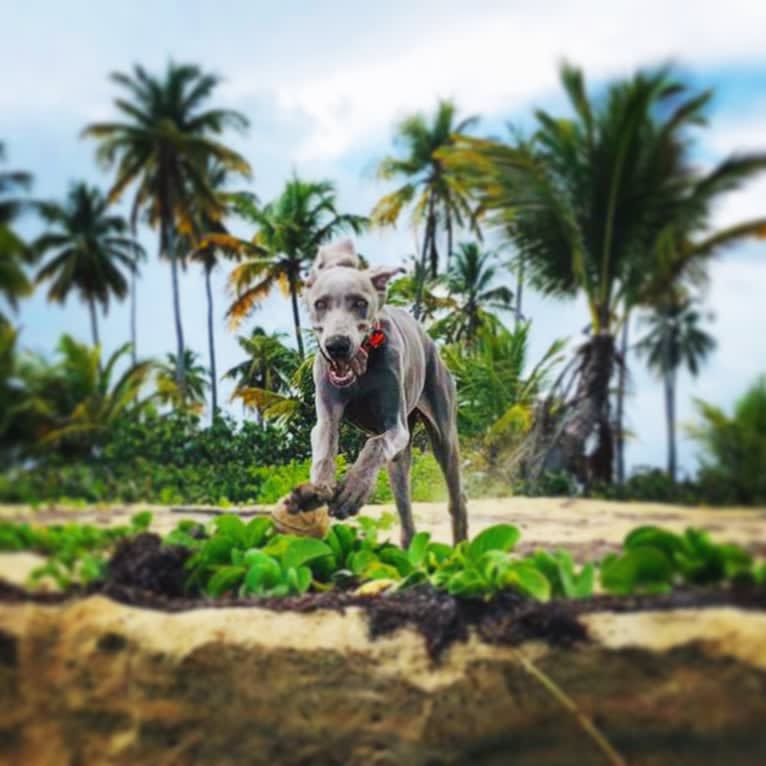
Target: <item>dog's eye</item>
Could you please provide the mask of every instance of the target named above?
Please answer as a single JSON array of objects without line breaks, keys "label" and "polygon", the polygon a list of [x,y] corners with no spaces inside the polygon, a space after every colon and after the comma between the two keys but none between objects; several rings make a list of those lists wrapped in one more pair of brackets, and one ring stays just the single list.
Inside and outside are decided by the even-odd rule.
[{"label": "dog's eye", "polygon": [[368,304],[367,300],[361,299],[356,299],[353,304],[354,309],[362,311],[366,311]]},{"label": "dog's eye", "polygon": [[324,300],[320,299],[315,302],[314,307],[316,311],[322,311],[326,310],[327,306],[327,302]]}]

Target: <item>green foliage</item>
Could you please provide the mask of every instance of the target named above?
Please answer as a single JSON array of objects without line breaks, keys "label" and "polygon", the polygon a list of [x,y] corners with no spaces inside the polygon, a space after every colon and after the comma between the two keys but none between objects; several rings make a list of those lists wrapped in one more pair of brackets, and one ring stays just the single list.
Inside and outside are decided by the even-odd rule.
[{"label": "green foliage", "polygon": [[[538,550],[524,557],[513,552],[521,533],[509,523],[488,527],[471,540],[454,546],[432,541],[428,532],[417,533],[405,551],[385,538],[395,519],[391,513],[377,519],[359,516],[353,522],[333,524],[323,540],[277,533],[271,518],[258,516],[247,522],[232,513],[216,517],[207,527],[185,519],[163,539],[163,544],[189,548],[187,587],[213,598],[228,595],[268,597],[295,595],[382,580],[385,589],[401,589],[424,583],[461,597],[489,599],[507,589],[533,599],[591,597],[598,581],[603,590],[619,595],[667,592],[679,585],[714,586],[736,581],[766,584],[766,564],[754,562],[748,553],[737,545],[714,543],[706,532],[689,528],[682,535],[653,526],[637,527],[625,539],[622,552],[578,567],[568,552]],[[20,523],[0,523],[0,551],[32,550],[50,558],[32,574],[33,583],[50,576],[61,589],[103,578],[108,553],[118,540],[150,528],[151,513],[135,514],[130,525],[105,529],[86,525],[71,524],[46,527]]]},{"label": "green foliage", "polygon": [[706,494],[704,488],[697,482],[689,480],[675,481],[665,471],[655,468],[641,468],[634,473],[621,485],[596,485],[591,488],[590,496],[614,500],[669,503],[690,505],[701,504],[714,504],[715,498]]},{"label": "green foliage", "polygon": [[595,577],[595,567],[591,562],[585,565],[578,571],[569,553],[565,551],[548,552],[540,550],[534,553],[531,560],[538,571],[542,573],[549,582],[552,596],[564,598],[582,598],[589,597],[593,593]]},{"label": "green foliage", "polygon": [[731,417],[713,405],[700,400],[696,402],[702,422],[690,429],[690,435],[703,449],[699,481],[706,494],[724,503],[761,504],[766,503],[766,401],[766,376],[761,376],[736,402]]},{"label": "green foliage", "polygon": [[105,528],[74,523],[48,526],[0,521],[0,552],[30,551],[47,556],[46,563],[35,569],[30,577],[32,583],[38,583],[50,577],[60,589],[65,589],[76,584],[87,584],[103,578],[108,553],[120,539],[132,536],[148,529],[152,519],[151,512],[139,512],[132,517],[130,525]]},{"label": "green foliage", "polygon": [[602,562],[601,583],[606,591],[622,595],[638,592],[658,593],[667,592],[678,584],[708,585],[734,579],[757,579],[751,556],[737,545],[713,543],[707,532],[689,528],[681,535],[652,526],[644,526],[634,530],[625,538],[622,555],[610,555]]}]

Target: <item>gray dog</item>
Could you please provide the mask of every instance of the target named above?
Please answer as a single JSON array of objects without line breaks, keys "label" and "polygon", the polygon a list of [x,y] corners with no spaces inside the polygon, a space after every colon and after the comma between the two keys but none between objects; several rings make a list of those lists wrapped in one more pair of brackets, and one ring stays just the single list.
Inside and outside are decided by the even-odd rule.
[{"label": "gray dog", "polygon": [[[422,418],[447,484],[454,542],[467,538],[466,504],[461,485],[456,419],[455,385],[432,340],[426,336],[418,322],[403,309],[384,305],[388,280],[403,269],[384,267],[362,270],[352,241],[346,240],[321,248],[303,294],[319,347],[313,370],[316,393],[317,422],[311,434],[312,452],[311,482],[295,488],[286,502],[290,512],[309,511],[327,503],[332,516],[342,519],[357,513],[371,494],[379,469],[386,464],[401,523],[402,545],[407,546],[415,532],[410,497],[411,433],[417,418]],[[340,424],[343,418],[371,434],[342,483],[336,488],[335,480]]]}]

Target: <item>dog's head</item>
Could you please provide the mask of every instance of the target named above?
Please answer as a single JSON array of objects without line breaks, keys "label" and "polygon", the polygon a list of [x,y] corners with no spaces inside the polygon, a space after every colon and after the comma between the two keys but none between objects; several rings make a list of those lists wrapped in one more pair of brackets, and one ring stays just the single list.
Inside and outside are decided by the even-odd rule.
[{"label": "dog's head", "polygon": [[400,267],[381,267],[362,269],[353,243],[348,239],[320,248],[311,273],[305,284],[304,299],[317,340],[323,353],[331,361],[330,380],[338,388],[352,383],[362,373],[360,348],[371,330],[378,314],[385,301],[388,281],[396,274],[405,270]]}]

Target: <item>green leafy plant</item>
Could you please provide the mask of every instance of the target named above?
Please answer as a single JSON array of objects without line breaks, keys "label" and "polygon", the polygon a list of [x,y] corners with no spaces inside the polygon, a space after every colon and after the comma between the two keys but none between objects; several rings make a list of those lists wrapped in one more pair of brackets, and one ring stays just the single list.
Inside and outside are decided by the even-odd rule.
[{"label": "green leafy plant", "polygon": [[682,584],[707,585],[735,579],[757,580],[758,576],[754,568],[752,557],[740,547],[732,544],[715,544],[707,532],[691,528],[680,534],[652,526],[642,526],[630,532],[624,540],[622,555],[608,555],[601,564],[601,584],[606,591],[622,595],[638,592],[659,593],[670,591],[674,586]]},{"label": "green leafy plant", "polygon": [[[506,523],[488,527],[471,540],[452,546],[431,540],[429,532],[416,533],[406,551],[385,538],[395,519],[389,512],[378,518],[359,516],[353,522],[333,524],[323,540],[278,533],[271,519],[262,515],[246,522],[234,514],[222,514],[206,525],[184,519],[163,540],[164,545],[185,546],[191,553],[186,563],[188,588],[214,598],[229,595],[244,597],[276,597],[349,587],[379,580],[383,590],[399,590],[425,583],[458,597],[488,599],[508,590],[536,600],[590,598],[599,586],[608,593],[623,596],[639,593],[660,594],[679,586],[719,586],[742,581],[766,586],[766,563],[756,561],[739,545],[713,542],[708,533],[691,527],[681,534],[653,526],[637,527],[626,536],[621,553],[608,555],[598,564],[591,562],[578,566],[568,552],[538,550],[524,557],[514,551],[521,535],[517,528]],[[33,572],[32,583],[50,578],[62,589],[103,579],[109,553],[117,541],[150,528],[151,513],[137,513],[128,525],[104,529],[89,525],[69,524],[46,527],[25,523],[0,522],[0,551],[32,550],[48,557],[46,563]]]},{"label": "green leafy plant", "polygon": [[151,524],[152,514],[146,511],[134,514],[129,525],[104,528],[91,525],[71,524],[45,526],[22,523],[0,522],[0,551],[31,551],[47,556],[47,561],[32,571],[29,579],[33,585],[50,577],[59,588],[64,589],[77,584],[85,585],[103,578],[108,554],[118,541],[147,530]]}]

